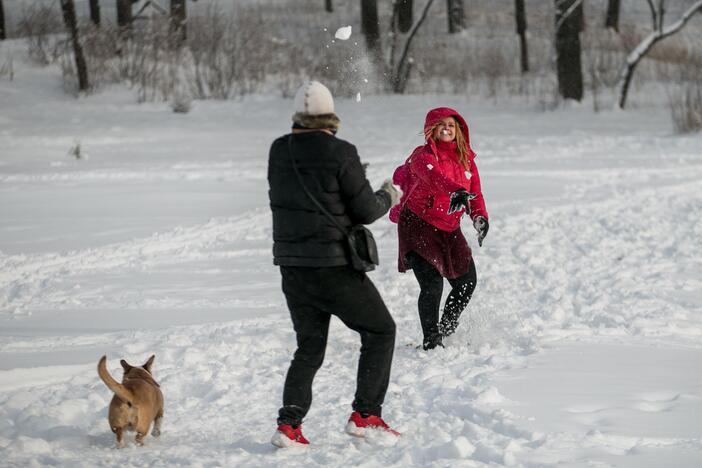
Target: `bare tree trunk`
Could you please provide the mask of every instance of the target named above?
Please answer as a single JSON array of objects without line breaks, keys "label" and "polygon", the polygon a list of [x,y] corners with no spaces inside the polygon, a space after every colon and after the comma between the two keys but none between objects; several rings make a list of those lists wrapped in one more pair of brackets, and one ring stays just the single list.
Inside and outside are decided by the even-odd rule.
[{"label": "bare tree trunk", "polygon": [[79,37],[74,0],[61,0],[61,6],[65,25],[69,31],[71,36],[75,58],[79,85],[79,89],[82,91],[86,91],[89,87],[87,67],[80,42]]},{"label": "bare tree trunk", "polygon": [[464,13],[463,0],[447,0],[448,24],[448,30],[450,34],[456,33],[462,31],[465,27],[465,17]]},{"label": "bare tree trunk", "polygon": [[372,61],[378,66],[382,66],[382,50],[380,36],[380,27],[378,15],[377,0],[361,0],[361,28],[366,40],[366,47]]},{"label": "bare tree trunk", "polygon": [[619,89],[620,87],[618,106],[620,109],[624,109],[625,105],[631,80],[633,76],[635,69],[639,62],[638,60],[631,62],[631,64],[628,60],[621,74],[620,83]]},{"label": "bare tree trunk", "polygon": [[132,0],[117,0],[117,22],[118,26],[122,32],[127,32],[131,29],[132,19]]},{"label": "bare tree trunk", "polygon": [[517,34],[519,35],[520,41],[520,46],[521,70],[523,74],[529,71],[528,50],[526,34],[527,28],[526,16],[524,0],[515,0],[515,13]]},{"label": "bare tree trunk", "polygon": [[577,0],[575,8],[572,14],[575,15],[575,20],[578,25],[578,32],[584,32],[586,27],[585,22],[584,8],[583,7],[585,0]]},{"label": "bare tree trunk", "polygon": [[413,22],[413,0],[397,0],[396,6],[398,10],[398,25],[399,31],[403,33],[407,33],[411,29]]},{"label": "bare tree trunk", "polygon": [[5,22],[3,4],[3,0],[0,0],[0,40],[5,40],[7,37],[5,26]]},{"label": "bare tree trunk", "polygon": [[555,20],[556,24],[555,40],[557,72],[559,91],[562,97],[566,99],[573,99],[579,101],[583,98],[583,84],[581,60],[581,47],[579,34],[582,22],[581,16],[572,13],[578,9],[578,3],[582,0],[555,0],[556,8]]},{"label": "bare tree trunk", "polygon": [[99,0],[90,0],[89,3],[91,21],[97,26],[99,26],[101,21],[100,15],[100,11]]},{"label": "bare tree trunk", "polygon": [[615,30],[618,34],[619,30],[619,22],[620,4],[620,0],[608,0],[607,12],[605,22],[605,27]]},{"label": "bare tree trunk", "polygon": [[427,16],[430,7],[434,0],[427,0],[427,1],[417,22],[414,24],[409,33],[403,49],[401,57],[396,66],[391,63],[392,68],[393,67],[391,79],[391,83],[393,88],[393,92],[400,94],[404,93],[411,69],[413,61],[409,56],[409,52],[412,41]]},{"label": "bare tree trunk", "polygon": [[698,0],[684,12],[676,22],[664,28],[665,0],[659,0],[656,7],[651,0],[649,0],[649,7],[651,11],[654,29],[652,33],[648,36],[628,55],[624,66],[622,69],[618,86],[620,88],[618,105],[622,110],[625,106],[630,83],[635,69],[640,61],[652,48],[656,43],[680,31],[695,14],[702,13],[702,0]]},{"label": "bare tree trunk", "polygon": [[325,11],[330,13],[333,12],[333,7],[332,0],[325,0]]},{"label": "bare tree trunk", "polygon": [[171,0],[170,9],[171,31],[180,46],[187,40],[187,32],[186,25],[187,19],[186,0]]}]

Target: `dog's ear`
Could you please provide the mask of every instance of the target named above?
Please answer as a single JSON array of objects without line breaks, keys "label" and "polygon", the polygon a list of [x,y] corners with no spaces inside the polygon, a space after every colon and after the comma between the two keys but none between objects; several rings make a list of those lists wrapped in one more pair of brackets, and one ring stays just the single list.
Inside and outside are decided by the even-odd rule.
[{"label": "dog's ear", "polygon": [[133,366],[129,365],[123,358],[121,361],[120,359],[120,364],[121,364],[123,368],[125,373],[127,372],[133,368]]},{"label": "dog's ear", "polygon": [[151,373],[151,369],[154,361],[155,359],[155,355],[152,355],[142,367],[148,371],[150,373]]}]

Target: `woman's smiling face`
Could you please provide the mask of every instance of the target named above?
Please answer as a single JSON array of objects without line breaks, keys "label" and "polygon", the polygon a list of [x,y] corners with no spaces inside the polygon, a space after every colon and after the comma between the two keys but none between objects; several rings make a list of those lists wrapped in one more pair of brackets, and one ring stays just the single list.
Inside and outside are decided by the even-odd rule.
[{"label": "woman's smiling face", "polygon": [[454,140],[456,136],[456,120],[452,117],[447,117],[442,119],[439,124],[435,127],[433,137],[436,141],[437,140],[445,142],[450,142]]}]

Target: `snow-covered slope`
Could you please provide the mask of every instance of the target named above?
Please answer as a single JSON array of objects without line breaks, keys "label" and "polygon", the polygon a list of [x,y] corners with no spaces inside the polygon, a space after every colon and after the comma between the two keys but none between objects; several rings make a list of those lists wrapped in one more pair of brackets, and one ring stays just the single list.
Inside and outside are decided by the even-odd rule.
[{"label": "snow-covered slope", "polygon": [[[659,108],[593,114],[586,105],[543,114],[520,104],[493,106],[460,96],[370,97],[336,103],[343,124],[339,136],[357,144],[375,187],[421,142],[419,134],[426,110],[443,104],[458,108],[470,123],[492,226],[483,248],[473,245],[480,283],[458,331],[443,350],[427,353],[414,349],[420,335],[415,302],[419,287],[411,275],[400,275],[395,270],[396,227],[384,218],[373,225],[383,262],[372,276],[398,323],[398,342],[384,417],[404,434],[400,439],[352,439],[342,432],[353,396],[359,340],[334,320],[326,361],[315,382],[315,401],[303,429],[313,445],[307,450],[277,451],[269,444],[294,339],[270,253],[271,233],[267,202],[266,161],[269,142],[289,129],[292,102],[272,97],[249,97],[240,102],[198,102],[188,115],[173,114],[167,104],[136,105],[132,94],[119,88],[76,100],[63,95],[55,71],[16,64],[15,82],[0,81],[0,466],[460,466],[570,466],[693,467],[702,465],[702,253],[702,136],[672,137],[666,110]],[[118,377],[120,357],[139,365],[155,352],[155,373],[167,401],[162,437],[146,439],[146,447],[117,450],[105,416],[111,395],[94,370],[100,356],[107,353],[109,370]],[[80,143],[82,160],[67,154]]]}]

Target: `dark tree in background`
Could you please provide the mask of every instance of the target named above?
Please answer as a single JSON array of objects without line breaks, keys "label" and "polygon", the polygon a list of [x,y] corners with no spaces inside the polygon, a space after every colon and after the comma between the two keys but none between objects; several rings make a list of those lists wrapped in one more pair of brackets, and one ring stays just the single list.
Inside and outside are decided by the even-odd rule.
[{"label": "dark tree in background", "polygon": [[186,0],[171,0],[170,5],[170,11],[171,31],[178,42],[180,44],[184,43],[187,38],[187,34],[186,23],[187,19],[186,4]]},{"label": "dark tree in background", "polygon": [[377,65],[382,65],[382,53],[380,37],[380,28],[377,4],[377,0],[361,0],[361,29],[365,37],[366,47],[372,61]]},{"label": "dark tree in background", "polygon": [[399,31],[403,33],[407,33],[411,29],[413,22],[413,0],[397,0],[397,4],[398,26]]},{"label": "dark tree in background", "polygon": [[579,33],[583,25],[582,14],[582,0],[555,0],[556,9],[555,16],[555,34],[556,64],[559,92],[564,99],[573,99],[579,101],[583,98],[583,84],[581,60],[581,47]]},{"label": "dark tree in background", "polygon": [[608,0],[607,10],[606,14],[605,27],[615,30],[617,32],[619,32],[619,22],[620,4],[620,0]]},{"label": "dark tree in background", "polygon": [[578,32],[584,32],[586,24],[585,23],[584,7],[583,6],[585,0],[579,0],[575,3],[575,7],[573,10],[572,14],[575,15],[575,20],[578,24]]},{"label": "dark tree in background", "polygon": [[524,0],[515,0],[515,7],[516,29],[520,39],[520,45],[521,71],[524,73],[529,71],[528,50],[526,34],[527,28],[526,16]]},{"label": "dark tree in background", "polygon": [[465,27],[465,17],[464,13],[463,0],[447,0],[448,26],[448,30],[450,34],[456,33],[462,31]]},{"label": "dark tree in background", "polygon": [[117,0],[116,7],[117,5],[117,23],[119,27],[122,31],[126,31],[131,28],[132,18],[132,0]]},{"label": "dark tree in background", "polygon": [[390,55],[390,64],[389,62],[390,77],[389,81],[393,92],[401,94],[404,93],[410,74],[413,63],[413,59],[409,56],[412,42],[415,37],[417,32],[428,16],[428,12],[434,0],[427,0],[421,12],[417,21],[413,24],[408,33],[399,60],[395,61],[395,55],[394,50],[396,37],[393,38],[392,49]]},{"label": "dark tree in background", "polygon": [[330,13],[333,12],[333,7],[332,0],[325,0],[325,11],[330,12]]},{"label": "dark tree in background", "polygon": [[64,22],[70,34],[73,46],[79,84],[79,88],[82,92],[88,90],[89,86],[87,68],[79,38],[78,28],[74,0],[61,0],[61,6]]},{"label": "dark tree in background", "polygon": [[3,6],[3,0],[0,0],[0,40],[5,40],[7,37],[5,27],[4,11]]},{"label": "dark tree in background", "polygon": [[100,11],[99,0],[90,0],[89,4],[90,16],[92,23],[99,27],[101,20],[100,15]]}]

